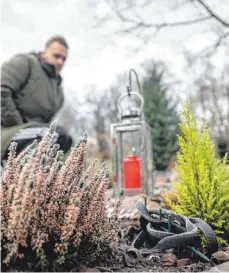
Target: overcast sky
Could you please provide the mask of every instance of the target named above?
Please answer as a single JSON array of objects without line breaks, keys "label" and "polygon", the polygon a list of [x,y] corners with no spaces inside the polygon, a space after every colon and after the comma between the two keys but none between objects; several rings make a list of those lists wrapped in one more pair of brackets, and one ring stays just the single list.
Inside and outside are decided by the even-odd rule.
[{"label": "overcast sky", "polygon": [[[185,94],[185,86],[187,86],[192,76],[185,69],[185,62],[180,51],[185,48],[191,51],[196,52],[206,45],[212,37],[203,33],[209,29],[209,25],[204,24],[190,27],[182,27],[164,30],[146,46],[133,37],[121,36],[115,36],[105,37],[121,26],[118,22],[106,24],[104,27],[96,28],[92,28],[96,21],[95,16],[100,17],[110,11],[104,0],[1,0],[1,48],[0,57],[1,63],[15,54],[34,50],[37,51],[42,50],[45,41],[53,34],[60,34],[65,35],[70,45],[70,54],[62,74],[64,79],[63,83],[65,88],[67,98],[71,98],[75,96],[82,96],[86,85],[94,84],[99,88],[105,88],[115,81],[117,74],[134,67],[138,72],[138,65],[147,59],[160,60],[167,62],[169,68],[175,77],[183,81],[183,91]],[[160,5],[156,4],[149,9],[142,10],[142,15],[149,20],[153,17],[156,21],[165,16],[167,21],[173,22],[177,20],[181,21],[193,17],[196,11],[188,7],[180,11],[173,10],[173,12],[167,13],[168,9],[173,8],[175,3],[180,1],[172,0],[160,0]],[[208,0],[207,2],[225,19],[229,17],[229,0]],[[225,61],[225,53],[220,51],[214,62],[219,66]],[[137,47],[142,49],[137,52],[133,49]]]}]

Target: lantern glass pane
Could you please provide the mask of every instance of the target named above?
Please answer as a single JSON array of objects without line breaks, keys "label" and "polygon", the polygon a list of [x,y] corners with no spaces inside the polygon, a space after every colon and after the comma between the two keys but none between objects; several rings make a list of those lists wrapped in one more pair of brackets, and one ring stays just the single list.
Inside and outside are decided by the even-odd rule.
[{"label": "lantern glass pane", "polygon": [[130,155],[134,155],[134,154],[138,155],[140,154],[141,140],[141,131],[139,130],[134,130],[136,131],[126,132],[122,133],[122,143],[123,155],[124,157]]},{"label": "lantern glass pane", "polygon": [[113,124],[111,129],[112,134],[111,136],[113,140],[112,151],[112,156],[113,176],[116,183],[114,189],[118,192],[117,190],[121,188],[127,189],[124,184],[124,170],[124,161],[129,162],[130,158],[127,156],[135,155],[139,157],[140,163],[141,187],[140,191],[147,193],[152,192],[153,185],[152,166],[153,166],[152,149],[151,128],[144,122],[146,121],[134,120],[132,118],[131,122],[124,121],[120,123]]}]

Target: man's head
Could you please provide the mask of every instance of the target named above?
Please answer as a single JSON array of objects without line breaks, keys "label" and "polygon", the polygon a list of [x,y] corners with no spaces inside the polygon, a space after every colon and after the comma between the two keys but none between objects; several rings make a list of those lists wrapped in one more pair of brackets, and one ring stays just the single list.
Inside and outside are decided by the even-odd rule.
[{"label": "man's head", "polygon": [[68,50],[69,48],[67,43],[64,37],[58,35],[50,38],[47,42],[44,50],[41,54],[41,57],[47,62],[51,64],[55,65],[56,68],[58,73],[60,72],[67,58],[68,54]]}]

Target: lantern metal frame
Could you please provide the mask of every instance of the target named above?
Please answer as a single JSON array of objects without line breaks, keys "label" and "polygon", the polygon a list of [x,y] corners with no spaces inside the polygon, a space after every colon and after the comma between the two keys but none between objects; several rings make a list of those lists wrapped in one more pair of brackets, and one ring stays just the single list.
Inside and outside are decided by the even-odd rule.
[{"label": "lantern metal frame", "polygon": [[[129,75],[129,85],[127,88],[127,92],[121,95],[118,101],[117,106],[119,114],[120,122],[114,123],[110,125],[110,131],[112,146],[112,164],[113,184],[114,194],[117,196],[120,191],[124,186],[123,159],[124,161],[123,135],[127,133],[138,133],[140,137],[140,147],[138,147],[138,155],[140,160],[141,178],[141,189],[125,189],[125,194],[134,194],[138,193],[151,194],[153,191],[154,184],[153,177],[153,167],[152,144],[152,130],[150,126],[145,122],[144,117],[143,111],[144,103],[144,99],[141,93],[141,87],[138,78],[137,73],[131,68]],[[120,105],[122,101],[126,97],[130,99],[134,97],[138,98],[140,102],[140,107],[137,109],[123,109]],[[131,75],[132,71],[135,74],[138,86],[138,92],[132,90],[132,82]]]}]

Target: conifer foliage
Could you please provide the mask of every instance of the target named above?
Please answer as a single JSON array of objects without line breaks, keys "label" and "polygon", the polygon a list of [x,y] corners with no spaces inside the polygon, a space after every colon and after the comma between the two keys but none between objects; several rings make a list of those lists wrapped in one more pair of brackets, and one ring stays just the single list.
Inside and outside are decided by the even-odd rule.
[{"label": "conifer foliage", "polygon": [[173,155],[177,152],[178,148],[178,143],[176,135],[179,133],[179,126],[178,124],[179,120],[176,111],[176,107],[172,99],[168,97],[167,90],[164,86],[163,81],[163,72],[159,71],[157,66],[153,66],[153,68],[149,70],[143,80],[142,85],[143,94],[145,102],[144,111],[146,122],[151,126],[152,130],[152,143],[154,163],[156,169],[162,171],[166,169],[169,161]]},{"label": "conifer foliage", "polygon": [[229,172],[227,168],[227,160],[226,156],[221,160],[216,157],[214,146],[210,139],[209,133],[206,125],[202,130],[198,130],[196,119],[192,113],[188,104],[185,104],[183,111],[183,119],[180,124],[180,127],[183,134],[177,138],[179,138],[180,150],[177,154],[176,173],[177,171],[177,180],[174,184],[177,200],[176,204],[170,200],[168,194],[166,199],[171,209],[176,212],[191,217],[199,217],[210,225],[214,230],[216,232],[219,243],[229,243]]}]

